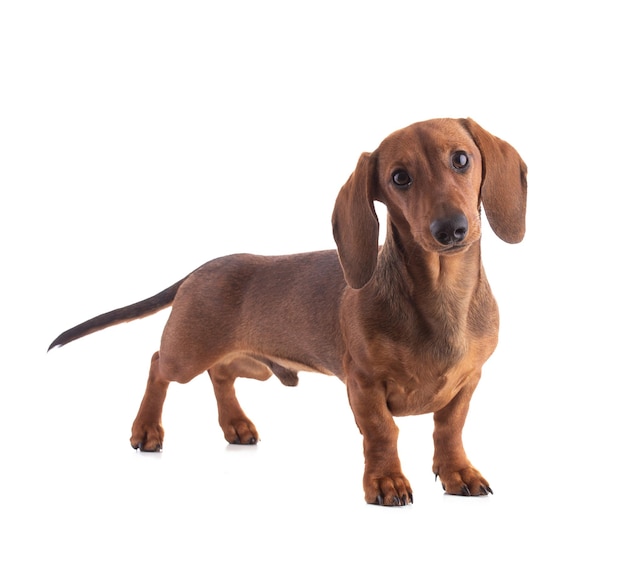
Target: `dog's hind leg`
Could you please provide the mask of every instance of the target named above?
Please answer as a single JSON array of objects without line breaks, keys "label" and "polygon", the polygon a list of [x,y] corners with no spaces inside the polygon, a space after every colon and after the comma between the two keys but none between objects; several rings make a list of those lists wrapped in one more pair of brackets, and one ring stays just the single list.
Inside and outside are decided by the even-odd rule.
[{"label": "dog's hind leg", "polygon": [[164,431],[161,421],[162,410],[170,380],[164,379],[161,373],[159,364],[160,356],[158,351],[152,356],[149,378],[141,405],[132,427],[132,434],[130,440],[132,448],[150,452],[160,451],[163,445]]},{"label": "dog's hind leg", "polygon": [[190,360],[179,354],[173,357],[163,353],[163,347],[161,351],[157,351],[152,357],[148,381],[144,395],[139,410],[132,427],[132,433],[130,441],[133,448],[149,452],[160,451],[163,445],[164,431],[161,420],[163,407],[170,382],[186,383],[190,381],[207,367],[208,363],[199,360],[194,364]]},{"label": "dog's hind leg", "polygon": [[270,368],[265,364],[248,357],[242,356],[212,366],[208,371],[212,381],[217,403],[219,423],[223,431],[225,439],[232,444],[256,444],[259,439],[258,433],[255,426],[242,409],[236,396],[234,382],[237,377],[251,378],[264,381],[272,375]]}]

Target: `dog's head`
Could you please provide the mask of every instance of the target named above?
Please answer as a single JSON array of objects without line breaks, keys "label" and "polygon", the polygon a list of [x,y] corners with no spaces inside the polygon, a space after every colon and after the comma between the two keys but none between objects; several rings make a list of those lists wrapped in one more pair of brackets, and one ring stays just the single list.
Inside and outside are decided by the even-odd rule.
[{"label": "dog's head", "polygon": [[346,280],[352,288],[361,288],[369,281],[377,264],[379,224],[373,201],[381,201],[387,208],[391,227],[404,245],[417,246],[426,252],[450,255],[462,252],[480,239],[480,205],[482,201],[490,226],[499,237],[510,244],[521,241],[525,232],[526,186],[526,166],[514,148],[486,131],[471,119],[440,119],[417,123],[393,133],[372,153],[362,153],[354,172],[338,194],[332,218],[334,236]]}]

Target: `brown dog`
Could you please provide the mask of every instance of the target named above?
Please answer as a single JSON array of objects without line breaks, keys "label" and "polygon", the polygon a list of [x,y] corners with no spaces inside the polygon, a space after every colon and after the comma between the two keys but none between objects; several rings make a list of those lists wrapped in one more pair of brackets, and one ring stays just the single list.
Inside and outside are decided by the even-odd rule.
[{"label": "brown dog", "polygon": [[[347,386],[349,401],[364,442],[365,468],[363,482],[366,502],[387,505],[404,505],[413,500],[410,484],[402,472],[397,450],[398,430],[392,417],[434,412],[434,470],[448,494],[481,495],[492,491],[488,483],[466,458],[461,435],[472,394],[478,383],[482,366],[497,345],[498,311],[480,260],[480,206],[482,201],[491,227],[504,242],[519,243],[525,232],[526,166],[514,149],[469,119],[442,119],[417,123],[392,134],[372,153],[364,153],[337,198],[332,220],[338,250],[274,257],[237,254],[210,261],[179,282],[151,298],[91,319],[57,337],[50,349],[112,325],[146,316],[173,305],[158,352],[153,355],[146,392],[132,428],[131,445],[144,451],[160,451],[164,436],[160,417],[170,381],[185,383],[207,370],[215,390],[220,425],[230,443],[255,444],[259,433],[239,405],[233,384],[238,376],[266,380],[274,373],[285,385],[297,385],[297,370],[337,375]],[[372,202],[384,202],[389,213],[385,245],[378,247],[379,225]]]}]

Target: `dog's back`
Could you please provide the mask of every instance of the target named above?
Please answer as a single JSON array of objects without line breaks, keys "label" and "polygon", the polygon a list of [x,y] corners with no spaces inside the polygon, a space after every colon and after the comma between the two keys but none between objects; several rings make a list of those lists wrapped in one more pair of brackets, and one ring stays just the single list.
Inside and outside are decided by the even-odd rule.
[{"label": "dog's back", "polygon": [[181,286],[174,300],[172,312],[165,329],[161,355],[184,353],[189,362],[197,357],[202,370],[219,360],[222,353],[227,354],[241,352],[253,357],[262,356],[288,368],[341,376],[343,351],[338,318],[340,301],[346,286],[335,250],[280,256],[264,256],[241,254],[220,258],[207,263],[192,273]]}]

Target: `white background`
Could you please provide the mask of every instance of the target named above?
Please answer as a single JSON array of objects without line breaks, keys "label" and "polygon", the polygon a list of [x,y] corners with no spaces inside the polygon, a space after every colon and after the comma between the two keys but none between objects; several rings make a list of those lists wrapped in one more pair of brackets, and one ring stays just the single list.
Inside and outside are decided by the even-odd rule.
[{"label": "white background", "polygon": [[[624,562],[624,363],[623,237],[626,146],[624,130],[624,31],[616,2],[313,2],[266,2],[3,2],[0,7],[0,150],[2,284],[0,427],[0,560],[4,563],[293,563],[306,562],[353,563],[386,560],[449,564],[471,558],[486,563]],[[484,260],[502,315],[501,343],[486,367],[464,431],[467,454],[493,485],[494,496],[471,499],[446,496],[431,474],[432,417],[400,418],[402,462],[414,489],[415,505],[395,510],[369,506],[362,501],[362,445],[340,381],[304,373],[296,390],[277,382],[238,382],[239,398],[263,437],[257,447],[228,447],[222,438],[208,376],[171,388],[165,408],[166,443],[162,455],[137,454],[128,445],[130,429],[167,313],[104,331],[47,354],[47,345],[62,331],[94,315],[152,295],[211,258],[237,251],[277,254],[334,247],[329,220],[336,194],[363,151],[372,150],[390,132],[425,118],[469,116],[517,148],[530,168],[527,238],[513,247],[498,241],[485,224]]]}]

